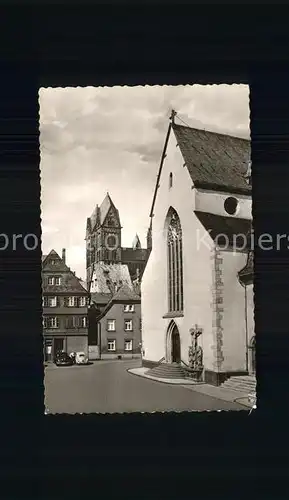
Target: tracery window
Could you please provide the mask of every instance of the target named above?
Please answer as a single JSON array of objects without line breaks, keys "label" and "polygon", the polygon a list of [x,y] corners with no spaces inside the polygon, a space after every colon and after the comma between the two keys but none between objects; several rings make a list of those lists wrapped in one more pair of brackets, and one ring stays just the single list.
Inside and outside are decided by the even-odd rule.
[{"label": "tracery window", "polygon": [[182,231],[179,217],[176,211],[172,207],[169,211],[168,216],[169,220],[167,236],[168,258],[168,292],[169,312],[183,312],[183,270],[182,247]]}]

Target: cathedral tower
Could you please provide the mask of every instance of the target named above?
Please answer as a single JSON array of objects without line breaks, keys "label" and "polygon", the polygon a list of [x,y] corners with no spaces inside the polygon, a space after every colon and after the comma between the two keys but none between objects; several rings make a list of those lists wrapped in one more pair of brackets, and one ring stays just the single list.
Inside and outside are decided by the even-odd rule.
[{"label": "cathedral tower", "polygon": [[91,217],[87,219],[86,232],[86,258],[87,280],[88,286],[93,270],[94,264],[99,262],[107,264],[117,263],[121,263],[121,227],[119,213],[112,201],[108,193],[100,206],[97,205]]}]

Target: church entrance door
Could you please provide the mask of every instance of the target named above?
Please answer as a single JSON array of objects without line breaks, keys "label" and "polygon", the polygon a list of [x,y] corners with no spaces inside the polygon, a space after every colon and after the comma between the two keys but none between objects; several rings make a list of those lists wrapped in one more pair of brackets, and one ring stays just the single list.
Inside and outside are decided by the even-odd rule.
[{"label": "church entrance door", "polygon": [[171,359],[173,363],[180,363],[181,361],[181,354],[180,337],[178,329],[176,325],[174,325],[171,335]]}]

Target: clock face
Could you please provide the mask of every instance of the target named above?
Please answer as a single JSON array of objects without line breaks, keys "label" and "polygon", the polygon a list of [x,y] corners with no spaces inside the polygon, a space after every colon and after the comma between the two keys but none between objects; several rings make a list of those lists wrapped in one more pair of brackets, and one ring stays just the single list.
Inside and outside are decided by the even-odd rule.
[{"label": "clock face", "polygon": [[105,247],[110,250],[114,250],[118,248],[118,239],[117,235],[112,234],[108,234],[105,238]]}]

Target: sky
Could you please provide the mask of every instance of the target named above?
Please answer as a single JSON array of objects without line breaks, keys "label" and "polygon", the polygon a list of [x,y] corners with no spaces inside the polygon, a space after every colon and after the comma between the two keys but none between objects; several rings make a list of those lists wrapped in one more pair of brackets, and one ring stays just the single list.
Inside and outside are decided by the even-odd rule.
[{"label": "sky", "polygon": [[[176,110],[178,116],[189,126],[249,138],[250,134],[249,105],[249,87],[245,85],[196,85],[192,86],[169,86],[41,88],[39,92],[40,119],[42,251],[45,255],[52,249],[61,254],[62,248],[66,248],[66,259],[69,266],[80,278],[85,278],[85,240],[86,220],[92,213],[96,205],[100,205],[108,191],[119,213],[122,226],[122,246],[130,247],[135,234],[139,235],[142,246],[146,248],[146,234],[149,223],[149,215],[162,151],[172,109]],[[183,123],[176,117],[176,123]]]}]

